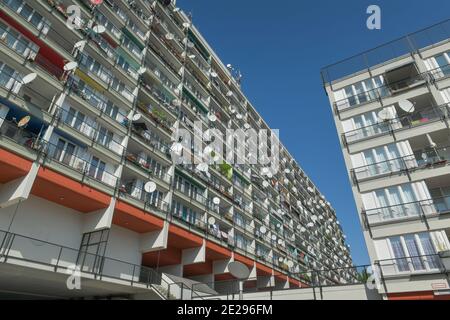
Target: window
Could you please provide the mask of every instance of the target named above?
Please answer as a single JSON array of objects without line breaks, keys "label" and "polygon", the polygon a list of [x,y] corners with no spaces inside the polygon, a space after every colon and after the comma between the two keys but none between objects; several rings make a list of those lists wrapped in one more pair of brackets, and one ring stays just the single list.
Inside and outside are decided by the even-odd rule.
[{"label": "window", "polygon": [[181,219],[191,224],[195,223],[197,219],[197,212],[190,208],[174,200],[173,202],[172,200],[172,215]]},{"label": "window", "polygon": [[375,196],[378,203],[378,208],[380,208],[381,214],[383,219],[388,220],[405,217],[412,216],[417,216],[420,212],[421,209],[418,203],[410,184],[405,184],[407,185],[396,186],[384,189],[376,190],[375,192]]},{"label": "window", "polygon": [[435,57],[434,58],[437,64],[444,76],[450,75],[450,52],[446,52],[448,53],[444,53]]},{"label": "window", "polygon": [[412,234],[388,238],[392,254],[395,260],[396,272],[411,272],[432,271],[438,269],[440,264],[440,261],[438,257],[433,243],[429,233],[422,233],[418,234]]},{"label": "window", "polygon": [[385,146],[380,147],[369,150],[364,151],[363,154],[366,162],[368,166],[368,170],[371,177],[379,174],[383,174],[391,172],[396,172],[402,169],[402,163],[400,158],[400,154],[396,145],[392,143],[391,145]]},{"label": "window", "polygon": [[89,176],[102,181],[106,166],[106,163],[102,161],[98,158],[94,156],[93,156],[91,160],[91,162],[90,167],[88,172]]},{"label": "window", "polygon": [[60,138],[59,138],[55,149],[53,154],[53,158],[58,161],[70,166],[75,154],[76,145],[75,147],[75,145]]},{"label": "window", "polygon": [[383,97],[387,96],[389,92],[384,84],[384,80],[382,76],[378,76],[373,78],[362,81],[346,87],[342,90],[342,92],[345,98],[338,102],[339,108],[343,108],[350,107],[368,102],[375,100],[379,96]]}]

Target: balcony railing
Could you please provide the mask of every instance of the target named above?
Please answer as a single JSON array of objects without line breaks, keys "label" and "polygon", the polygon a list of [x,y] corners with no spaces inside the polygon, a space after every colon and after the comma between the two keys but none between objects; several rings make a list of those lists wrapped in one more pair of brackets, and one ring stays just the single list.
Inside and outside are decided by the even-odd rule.
[{"label": "balcony railing", "polygon": [[205,196],[199,193],[195,192],[190,192],[187,190],[186,189],[184,184],[175,183],[174,181],[173,186],[174,188],[179,191],[184,195],[192,200],[193,200],[202,205],[206,205],[207,199]]},{"label": "balcony railing", "polygon": [[86,101],[92,106],[101,111],[102,115],[107,115],[112,119],[116,121],[123,126],[127,126],[128,122],[127,117],[124,113],[120,112],[118,107],[116,106],[109,100],[104,96],[95,90],[90,87],[86,84],[82,84],[78,81],[71,77],[68,81],[68,85],[71,91],[72,92],[81,98]]},{"label": "balcony railing", "polygon": [[[10,28],[5,25],[0,21],[0,42],[6,46],[10,49],[26,59],[33,61],[37,55],[39,50],[39,46],[32,42],[24,38],[21,34],[16,31],[13,32]],[[7,29],[3,29],[4,26]]]},{"label": "balcony railing", "polygon": [[83,117],[70,111],[65,110],[60,108],[57,112],[58,112],[58,119],[62,121],[66,125],[74,129],[82,134],[92,140],[93,143],[96,143],[106,148],[119,155],[123,155],[124,147],[120,141],[116,140],[111,136],[104,132],[98,128],[98,124],[92,121],[95,126],[92,125],[85,121],[85,117]]},{"label": "balcony railing", "polygon": [[169,212],[170,206],[169,204],[158,197],[153,197],[152,194],[147,193],[142,187],[134,186],[128,184],[124,182],[122,182],[119,188],[119,195],[123,197],[129,197],[135,200],[142,201],[145,205],[145,209],[152,210],[157,210],[167,214]]},{"label": "balcony railing", "polygon": [[110,172],[104,167],[86,159],[90,156],[86,154],[83,158],[76,154],[68,152],[68,151],[57,146],[49,142],[42,142],[44,145],[42,151],[46,156],[46,160],[49,160],[57,162],[82,174],[83,178],[90,178],[98,181],[110,187],[115,187],[118,180],[118,178],[115,173]]},{"label": "balcony railing", "polygon": [[421,218],[427,221],[427,217],[440,215],[450,213],[450,197],[438,197],[430,199],[417,201],[395,205],[365,210],[362,212],[366,223],[366,227],[381,223],[387,223],[417,218]]},{"label": "balcony railing", "polygon": [[343,140],[346,145],[366,139],[375,137],[398,131],[406,128],[410,128],[425,124],[442,119],[449,116],[450,112],[450,104],[443,104],[445,105],[429,107],[404,116],[384,121],[368,126],[360,128],[347,132],[342,135]]},{"label": "balcony railing", "polygon": [[390,96],[396,93],[401,89],[405,88],[411,88],[427,80],[430,80],[430,74],[427,72],[425,72],[420,74],[397,81],[366,91],[361,92],[347,97],[339,100],[335,102],[335,107],[338,113],[341,111],[351,108],[356,107],[360,105],[382,99]]},{"label": "balcony railing", "polygon": [[140,289],[143,286],[153,289],[163,296],[172,299],[176,296],[176,291],[180,289],[174,286],[178,284],[170,284],[165,281],[160,273],[151,268],[79,250],[67,247],[57,244],[4,231],[0,231],[0,262],[37,268],[53,272],[57,272],[66,274],[71,271],[80,270],[80,275],[86,278],[117,283],[117,282],[132,286],[137,285]]},{"label": "balcony railing", "polygon": [[436,149],[430,149],[423,152],[421,159],[417,159],[415,155],[410,155],[403,157],[388,160],[356,168],[352,170],[354,180],[358,183],[364,180],[395,174],[401,172],[412,172],[418,170],[426,169],[448,165],[450,161],[450,154],[448,151],[450,147],[444,147]]},{"label": "balcony railing", "polygon": [[153,170],[151,164],[148,160],[143,158],[144,157],[137,156],[131,153],[128,153],[126,157],[127,160],[135,165],[140,168],[141,168],[151,175],[151,176],[163,181],[167,183],[171,183],[171,177],[167,172],[166,174],[166,170]]},{"label": "balcony railing", "polygon": [[426,255],[403,257],[392,259],[381,260],[377,262],[377,264],[381,270],[384,277],[393,276],[417,274],[442,273],[446,273],[446,268],[439,254],[429,254],[431,255]]}]

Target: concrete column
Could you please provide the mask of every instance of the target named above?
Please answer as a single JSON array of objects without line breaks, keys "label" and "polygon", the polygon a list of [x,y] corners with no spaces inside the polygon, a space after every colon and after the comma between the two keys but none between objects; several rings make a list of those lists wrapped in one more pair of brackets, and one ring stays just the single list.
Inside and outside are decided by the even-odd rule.
[{"label": "concrete column", "polygon": [[163,229],[156,231],[140,235],[140,249],[142,253],[146,253],[161,250],[167,249],[168,236],[169,230],[169,223],[165,220]]},{"label": "concrete column", "polygon": [[82,232],[87,233],[104,229],[108,229],[111,228],[114,211],[116,200],[115,198],[111,198],[110,205],[105,209],[101,209],[84,215],[83,227]]},{"label": "concrete column", "polygon": [[182,252],[182,265],[187,265],[206,262],[206,242],[203,238],[203,243],[201,247],[200,247],[185,249]]},{"label": "concrete column", "polygon": [[12,205],[16,204],[21,201],[28,199],[32,187],[37,176],[38,171],[41,166],[37,163],[33,163],[30,170],[26,176],[16,179],[5,184],[0,187],[0,208],[5,208]]}]

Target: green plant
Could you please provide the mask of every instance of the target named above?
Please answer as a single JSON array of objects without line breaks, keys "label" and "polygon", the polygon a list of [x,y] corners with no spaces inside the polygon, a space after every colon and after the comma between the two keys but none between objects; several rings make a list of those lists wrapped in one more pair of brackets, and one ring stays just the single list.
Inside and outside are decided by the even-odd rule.
[{"label": "green plant", "polygon": [[230,164],[226,163],[223,163],[219,165],[219,170],[221,174],[225,176],[228,180],[231,180],[233,175],[233,168]]}]

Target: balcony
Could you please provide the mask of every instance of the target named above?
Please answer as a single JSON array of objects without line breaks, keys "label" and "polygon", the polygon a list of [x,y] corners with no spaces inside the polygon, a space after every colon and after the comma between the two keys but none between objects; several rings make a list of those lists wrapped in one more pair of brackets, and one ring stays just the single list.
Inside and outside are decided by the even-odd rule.
[{"label": "balcony", "polygon": [[108,170],[101,161],[95,161],[94,157],[90,162],[89,158],[92,156],[85,152],[83,157],[51,143],[43,141],[44,146],[43,151],[46,160],[50,160],[76,171],[82,175],[82,181],[86,178],[95,180],[110,187],[114,188],[118,180],[118,176],[114,173]]},{"label": "balcony", "polygon": [[[59,273],[66,276],[62,278],[56,276],[52,278],[54,285],[58,279],[64,279],[59,283],[63,286],[68,274],[73,272],[75,266],[80,271],[80,275],[86,282],[90,281],[92,289],[84,288],[84,290],[92,290],[97,293],[95,281],[107,282],[109,287],[113,286],[115,295],[119,292],[129,293],[131,289],[120,287],[125,285],[137,288],[135,293],[145,293],[144,289],[155,290],[158,294],[157,298],[163,296],[172,296],[166,291],[170,290],[170,285],[164,280],[162,276],[153,269],[143,266],[91,253],[45,241],[0,230],[0,263],[12,265],[19,270],[23,270],[25,280],[32,269],[36,272],[40,273],[47,279],[50,275],[46,272]],[[49,294],[54,294],[54,290],[43,284],[43,287],[49,288]]]},{"label": "balcony", "polygon": [[119,198],[131,199],[136,200],[144,204],[144,210],[156,210],[166,214],[169,212],[170,207],[169,203],[163,201],[160,197],[156,197],[151,194],[147,193],[142,187],[137,186],[136,180],[131,180],[127,181],[122,181],[119,187]]},{"label": "balcony", "polygon": [[376,264],[381,270],[383,277],[400,276],[435,274],[442,274],[443,276],[450,271],[447,264],[447,260],[442,258],[440,254],[433,254],[429,255],[425,255],[405,257],[377,261]]},{"label": "balcony", "polygon": [[80,133],[86,137],[91,140],[92,144],[97,144],[111,151],[117,155],[122,155],[124,151],[125,147],[123,146],[121,141],[115,139],[112,132],[100,126],[94,120],[90,119],[92,121],[86,121],[86,117],[78,112],[74,113],[74,112],[63,109],[58,109],[57,114],[57,119],[67,126],[75,130],[76,132]]},{"label": "balcony", "polygon": [[0,43],[3,44],[13,51],[29,61],[34,61],[39,51],[39,46],[34,43],[26,38],[21,34],[10,27],[6,25],[0,20]]},{"label": "balcony", "polygon": [[406,90],[409,90],[421,85],[430,80],[430,74],[426,72],[420,74],[410,70],[410,67],[405,67],[405,69],[399,70],[397,74],[396,71],[390,71],[390,73],[385,75],[385,84],[376,88],[367,91],[363,91],[339,100],[334,103],[335,110],[338,114],[343,111],[382,99],[393,96]]},{"label": "balcony", "polygon": [[443,104],[445,105],[420,108],[412,114],[406,115],[389,120],[379,122],[375,124],[347,132],[343,134],[342,138],[345,145],[349,145],[356,142],[388,134],[393,134],[398,131],[416,127],[444,119],[450,114],[450,104]]},{"label": "balcony", "polygon": [[420,154],[420,158],[416,155],[411,155],[372,164],[356,168],[351,171],[354,181],[357,183],[371,179],[390,176],[395,174],[415,172],[414,171],[430,169],[438,167],[447,166],[450,162],[450,152],[449,154],[450,147],[444,147],[440,148],[429,148],[422,152],[415,152],[416,154]]},{"label": "balcony", "polygon": [[439,216],[450,213],[450,197],[438,197],[430,199],[418,201],[390,206],[365,210],[362,213],[365,220],[366,227],[379,224],[390,223],[414,219],[424,219],[426,222],[429,217]]}]

